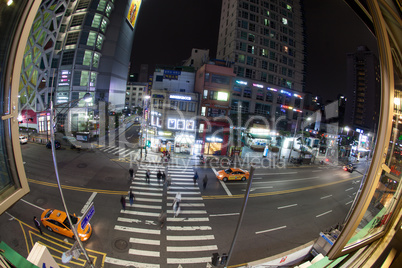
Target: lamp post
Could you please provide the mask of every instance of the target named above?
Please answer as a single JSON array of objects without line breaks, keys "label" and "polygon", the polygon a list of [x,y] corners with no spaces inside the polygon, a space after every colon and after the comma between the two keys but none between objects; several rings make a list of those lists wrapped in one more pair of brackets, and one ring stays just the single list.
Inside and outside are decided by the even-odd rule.
[{"label": "lamp post", "polygon": [[[60,193],[61,198],[67,217],[75,238],[82,252],[86,258],[88,262],[92,268],[94,267],[81,241],[75,226],[72,222],[64,197],[61,185],[59,176],[57,163],[55,151],[55,141],[54,128],[55,126],[53,121],[54,115],[54,109],[53,102],[51,99],[50,108],[50,122],[51,128],[50,126],[51,136],[51,148],[53,161],[58,188]],[[86,93],[83,98],[79,99],[78,101],[82,99],[83,99],[88,102],[92,99],[91,95],[88,93]],[[73,102],[69,103],[64,103],[68,105]]]},{"label": "lamp post", "polygon": [[[142,160],[142,150],[144,146],[145,154],[145,160],[147,155],[146,147],[146,140],[143,145],[143,136],[145,130],[146,132],[145,141],[146,139],[147,141],[148,125],[147,127],[148,123],[149,115],[150,114],[148,110],[148,103],[150,99],[150,96],[148,95],[144,97],[144,108],[146,109],[143,109],[144,116],[142,124],[141,136],[140,143],[140,160]],[[144,113],[147,112],[147,115]],[[145,120],[145,124],[144,122]]]}]

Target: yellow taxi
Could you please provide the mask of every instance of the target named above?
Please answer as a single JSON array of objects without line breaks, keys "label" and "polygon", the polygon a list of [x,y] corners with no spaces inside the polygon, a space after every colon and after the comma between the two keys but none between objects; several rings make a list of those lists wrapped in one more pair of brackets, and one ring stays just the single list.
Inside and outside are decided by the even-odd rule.
[{"label": "yellow taxi", "polygon": [[[73,238],[74,236],[73,232],[71,229],[66,213],[62,211],[54,209],[47,209],[42,213],[41,218],[42,225],[48,229],[49,231],[58,233],[65,236]],[[87,224],[84,230],[81,228],[81,224],[76,225],[78,221],[79,223],[80,218],[70,214],[71,219],[72,223],[76,226],[78,235],[79,235],[81,241],[85,241],[88,240],[92,233],[92,228],[90,224]]]},{"label": "yellow taxi", "polygon": [[229,180],[239,180],[244,181],[249,178],[249,173],[248,171],[237,168],[228,168],[230,169],[222,170],[218,171],[216,175],[219,180],[223,180],[225,182]]}]

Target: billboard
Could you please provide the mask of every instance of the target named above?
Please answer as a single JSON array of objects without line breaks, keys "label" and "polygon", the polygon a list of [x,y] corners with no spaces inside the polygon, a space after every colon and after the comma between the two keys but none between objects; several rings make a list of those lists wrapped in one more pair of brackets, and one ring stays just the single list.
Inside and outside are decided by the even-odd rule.
[{"label": "billboard", "polygon": [[141,0],[131,0],[131,2],[129,10],[127,15],[127,19],[132,27],[134,28],[138,15],[141,3]]}]

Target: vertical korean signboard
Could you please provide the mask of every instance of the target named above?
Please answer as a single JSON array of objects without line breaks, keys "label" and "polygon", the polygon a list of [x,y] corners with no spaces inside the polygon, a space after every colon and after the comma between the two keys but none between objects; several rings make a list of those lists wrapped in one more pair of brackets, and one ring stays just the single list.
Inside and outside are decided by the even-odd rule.
[{"label": "vertical korean signboard", "polygon": [[127,19],[131,26],[134,28],[139,12],[140,7],[141,3],[142,0],[131,0],[131,2],[129,10],[127,15]]}]

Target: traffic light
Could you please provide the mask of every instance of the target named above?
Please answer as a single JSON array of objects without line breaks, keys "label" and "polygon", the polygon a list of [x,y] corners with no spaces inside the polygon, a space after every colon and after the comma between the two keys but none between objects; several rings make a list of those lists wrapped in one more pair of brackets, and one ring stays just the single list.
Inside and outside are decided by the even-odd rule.
[{"label": "traffic light", "polygon": [[212,257],[212,261],[211,262],[213,266],[218,266],[219,264],[219,259],[220,257],[218,253],[213,253]]}]

